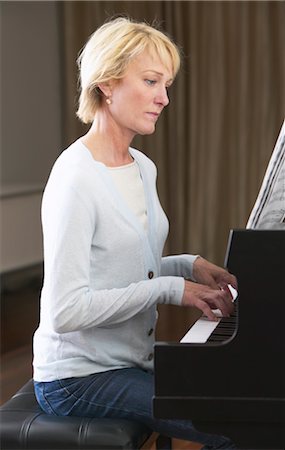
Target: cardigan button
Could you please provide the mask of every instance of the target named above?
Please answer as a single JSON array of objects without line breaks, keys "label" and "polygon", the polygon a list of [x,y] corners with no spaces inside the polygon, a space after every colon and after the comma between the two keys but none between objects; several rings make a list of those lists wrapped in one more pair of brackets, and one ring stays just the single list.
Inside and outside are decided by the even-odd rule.
[{"label": "cardigan button", "polygon": [[153,271],[149,271],[148,274],[148,278],[151,279],[152,279],[154,275]]},{"label": "cardigan button", "polygon": [[150,328],[148,332],[148,336],[151,336],[153,334],[154,330],[153,328]]},{"label": "cardigan button", "polygon": [[147,361],[151,361],[152,360],[154,355],[152,354],[154,353],[151,353],[149,354],[147,359],[149,360]]}]

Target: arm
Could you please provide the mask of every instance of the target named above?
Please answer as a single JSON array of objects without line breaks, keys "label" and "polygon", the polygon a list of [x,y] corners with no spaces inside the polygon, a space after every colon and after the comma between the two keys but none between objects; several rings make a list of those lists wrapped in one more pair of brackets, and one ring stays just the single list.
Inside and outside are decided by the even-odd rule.
[{"label": "arm", "polygon": [[75,191],[72,187],[60,193],[48,190],[43,203],[43,220],[45,251],[45,271],[44,294],[45,302],[47,306],[52,328],[59,333],[63,333],[96,326],[105,326],[120,323],[147,309],[157,303],[164,303],[181,304],[184,286],[184,280],[180,277],[160,277],[150,280],[144,280],[134,283],[122,288],[104,289],[92,289],[90,281],[90,268],[91,248],[94,232],[98,220],[94,206],[88,204],[88,198],[84,194],[84,189]]},{"label": "arm", "polygon": [[162,258],[161,267],[161,276],[180,276],[184,278],[188,278],[193,279],[193,267],[194,263],[198,257],[198,255],[181,254],[181,255],[167,256]]}]

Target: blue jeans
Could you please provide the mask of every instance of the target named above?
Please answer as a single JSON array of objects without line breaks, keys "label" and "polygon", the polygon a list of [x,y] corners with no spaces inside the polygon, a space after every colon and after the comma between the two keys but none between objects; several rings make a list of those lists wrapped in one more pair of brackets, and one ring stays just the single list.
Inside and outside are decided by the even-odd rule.
[{"label": "blue jeans", "polygon": [[152,414],[153,380],[153,374],[137,368],[129,368],[99,373],[80,378],[71,378],[47,382],[35,382],[35,391],[37,399],[42,409],[48,414],[63,416],[76,416],[106,418],[122,418],[142,422],[151,429],[163,435],[185,440],[198,442],[204,445],[203,450],[218,449],[233,449],[237,447],[226,437],[198,432],[190,421],[182,420],[164,420],[154,418]]}]

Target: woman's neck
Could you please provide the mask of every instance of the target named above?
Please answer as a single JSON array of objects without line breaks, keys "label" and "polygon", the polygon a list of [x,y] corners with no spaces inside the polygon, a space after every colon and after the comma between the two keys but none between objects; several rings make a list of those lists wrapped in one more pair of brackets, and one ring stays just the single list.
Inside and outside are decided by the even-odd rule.
[{"label": "woman's neck", "polygon": [[129,152],[129,147],[132,139],[131,136],[125,134],[117,127],[112,125],[106,121],[95,118],[89,130],[81,139],[83,143],[90,151],[94,159],[101,162],[110,167],[115,167],[131,163],[133,160]]}]

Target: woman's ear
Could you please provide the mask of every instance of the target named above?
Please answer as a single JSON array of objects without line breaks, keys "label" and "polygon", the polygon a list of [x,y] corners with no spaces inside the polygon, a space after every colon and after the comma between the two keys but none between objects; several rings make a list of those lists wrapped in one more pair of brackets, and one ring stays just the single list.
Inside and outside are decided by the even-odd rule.
[{"label": "woman's ear", "polygon": [[112,93],[112,91],[111,82],[102,82],[104,83],[99,83],[97,86],[103,94],[107,97],[111,97]]}]

